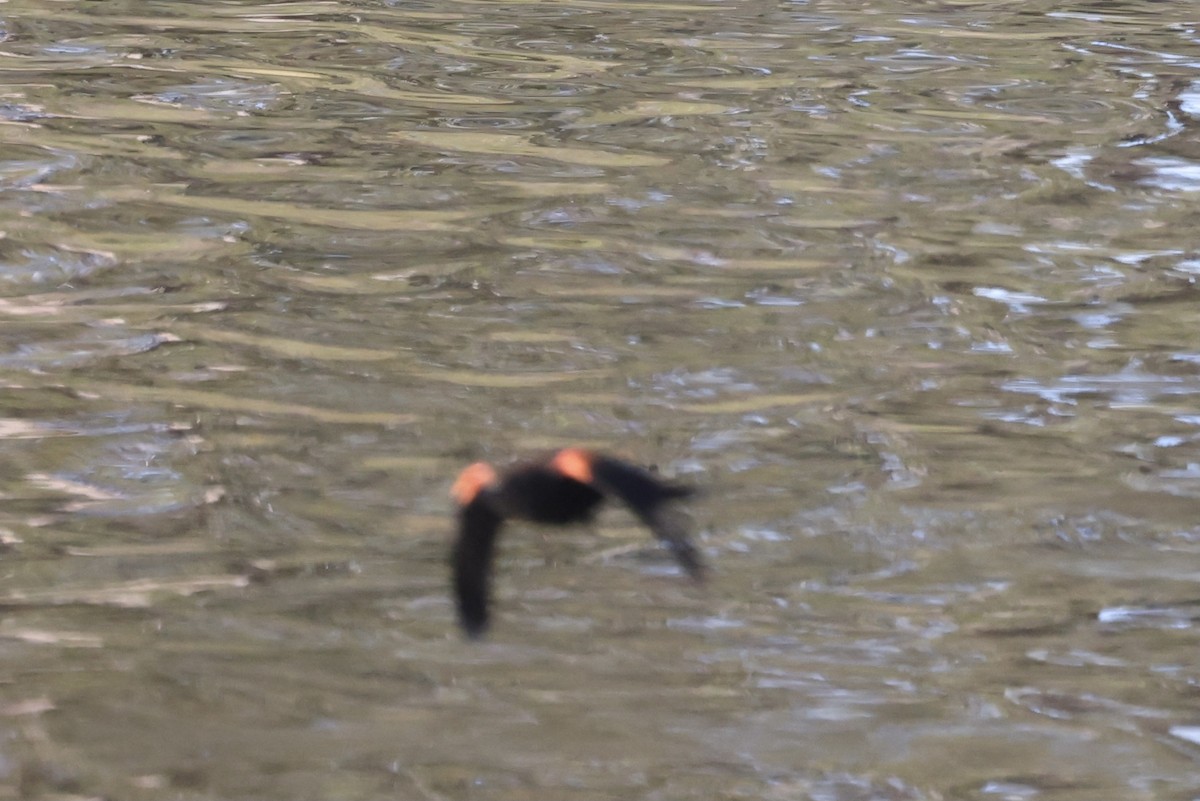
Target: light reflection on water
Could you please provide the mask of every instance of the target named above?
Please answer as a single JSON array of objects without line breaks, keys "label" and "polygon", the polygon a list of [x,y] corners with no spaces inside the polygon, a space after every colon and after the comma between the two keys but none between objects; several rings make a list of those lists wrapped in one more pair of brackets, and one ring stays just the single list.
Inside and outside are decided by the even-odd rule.
[{"label": "light reflection on water", "polygon": [[[10,1],[0,22],[6,91],[0,99],[0,375],[4,460],[0,642],[9,679],[0,690],[0,791],[17,798],[546,798],[962,799],[1191,798],[1196,791],[1195,580],[1200,575],[1194,224],[1194,24],[1180,8],[1135,1],[1050,11],[997,5],[567,3],[553,4],[92,4],[71,8]],[[495,636],[475,646],[458,638],[446,589],[449,477],[464,464],[577,442],[616,451],[700,486],[696,534],[717,572],[706,588],[691,587],[628,516],[549,536],[515,526],[503,545]]]}]

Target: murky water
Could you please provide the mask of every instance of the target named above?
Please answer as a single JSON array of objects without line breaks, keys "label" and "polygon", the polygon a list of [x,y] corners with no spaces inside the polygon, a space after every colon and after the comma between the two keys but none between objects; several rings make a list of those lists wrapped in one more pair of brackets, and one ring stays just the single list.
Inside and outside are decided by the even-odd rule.
[{"label": "murky water", "polygon": [[[4,439],[0,518],[0,798],[1039,800],[1196,799],[1200,790],[1200,523],[1200,240],[1195,226],[1200,178],[1200,41],[1189,2],[827,2],[49,3],[16,0],[0,6],[0,435]],[[450,479],[470,459],[500,460],[573,442],[609,449],[705,488],[693,511],[715,580],[694,588],[625,513],[611,511],[596,528],[553,535],[515,526],[503,543],[495,635],[482,645],[459,638],[446,588]]]}]

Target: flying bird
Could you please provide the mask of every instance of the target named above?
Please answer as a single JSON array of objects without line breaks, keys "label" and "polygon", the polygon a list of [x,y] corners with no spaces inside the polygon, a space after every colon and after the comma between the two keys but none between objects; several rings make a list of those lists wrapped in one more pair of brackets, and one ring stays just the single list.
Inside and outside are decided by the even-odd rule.
[{"label": "flying bird", "polygon": [[664,482],[647,470],[615,458],[580,448],[565,448],[540,461],[520,463],[498,473],[491,465],[479,461],[462,470],[450,491],[458,506],[459,531],[451,556],[453,586],[460,623],[468,638],[480,638],[489,626],[490,579],[497,537],[505,520],[516,519],[551,525],[563,525],[589,522],[604,499],[613,497],[625,503],[670,551],[686,573],[699,581],[705,571],[699,551],[692,543],[682,517],[669,511],[669,503],[695,494],[693,488]]}]

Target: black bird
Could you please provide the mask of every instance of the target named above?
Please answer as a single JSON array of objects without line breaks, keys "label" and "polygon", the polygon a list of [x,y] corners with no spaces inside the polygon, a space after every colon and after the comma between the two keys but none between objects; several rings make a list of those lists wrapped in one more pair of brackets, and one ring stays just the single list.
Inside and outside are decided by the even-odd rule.
[{"label": "black bird", "polygon": [[663,482],[647,470],[612,457],[577,448],[566,448],[541,461],[517,464],[501,474],[485,462],[476,462],[463,470],[450,490],[458,505],[459,531],[452,553],[452,577],[460,624],[468,637],[479,638],[489,626],[489,585],[497,536],[505,519],[520,519],[542,524],[559,525],[589,522],[604,499],[611,496],[623,501],[669,550],[692,579],[702,579],[704,571],[702,560],[679,516],[665,513],[667,503],[693,495],[694,488]]}]

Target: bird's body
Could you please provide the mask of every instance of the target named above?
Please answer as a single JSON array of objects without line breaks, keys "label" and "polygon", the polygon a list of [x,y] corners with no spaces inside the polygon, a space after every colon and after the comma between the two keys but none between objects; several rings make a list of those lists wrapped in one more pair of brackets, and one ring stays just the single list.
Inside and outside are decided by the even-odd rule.
[{"label": "bird's body", "polygon": [[577,481],[545,465],[533,464],[509,472],[499,485],[484,491],[484,497],[488,505],[506,518],[552,525],[590,522],[604,498],[603,494],[590,485]]},{"label": "bird's body", "polygon": [[485,632],[489,622],[489,583],[497,536],[506,518],[552,525],[590,522],[601,503],[610,495],[624,502],[672,552],[691,577],[699,579],[703,572],[702,561],[679,517],[666,513],[665,504],[692,494],[693,489],[664,482],[648,471],[614,458],[577,448],[567,448],[542,461],[519,464],[500,474],[486,463],[475,463],[462,472],[451,489],[459,508],[459,534],[452,553],[453,582],[460,622],[467,635],[476,638]]}]

